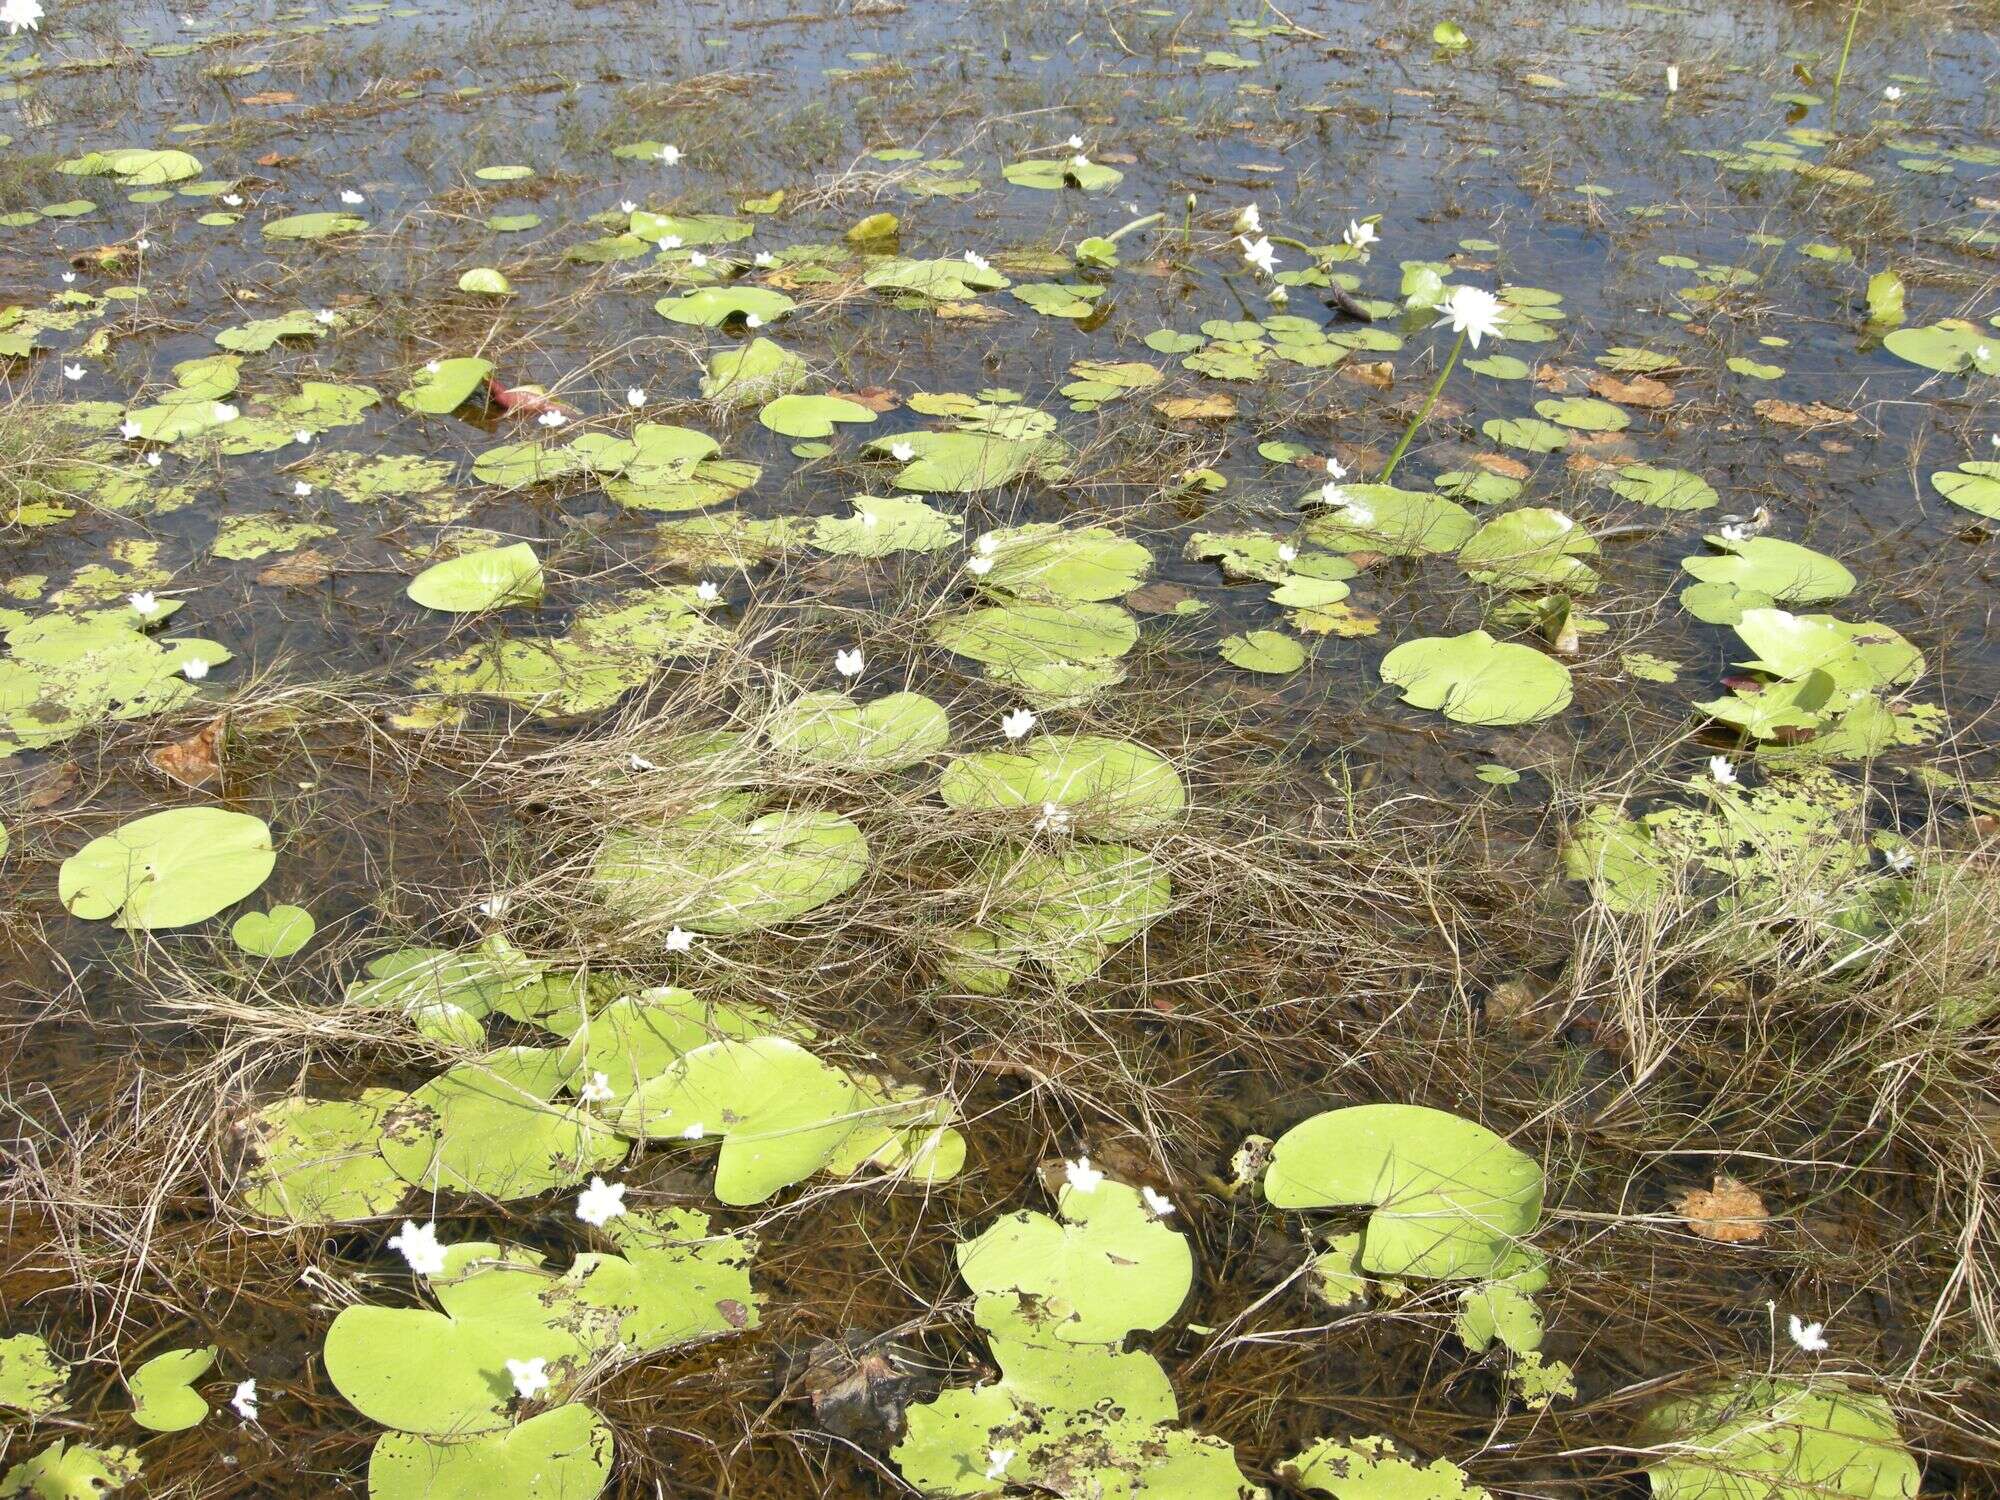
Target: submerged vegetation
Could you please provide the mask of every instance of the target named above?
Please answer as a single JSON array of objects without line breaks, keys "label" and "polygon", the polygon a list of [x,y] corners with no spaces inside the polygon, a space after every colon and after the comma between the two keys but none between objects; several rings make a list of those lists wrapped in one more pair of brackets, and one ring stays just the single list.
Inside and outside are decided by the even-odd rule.
[{"label": "submerged vegetation", "polygon": [[0,1268],[0,1496],[1000,1496],[1480,1500],[1507,1495],[1906,1500],[2000,1485],[2000,1097],[1990,556],[2000,515],[2000,183],[1987,5],[1407,9],[916,0],[502,7],[485,0],[250,0],[196,8],[0,2],[0,970],[8,1209]]}]

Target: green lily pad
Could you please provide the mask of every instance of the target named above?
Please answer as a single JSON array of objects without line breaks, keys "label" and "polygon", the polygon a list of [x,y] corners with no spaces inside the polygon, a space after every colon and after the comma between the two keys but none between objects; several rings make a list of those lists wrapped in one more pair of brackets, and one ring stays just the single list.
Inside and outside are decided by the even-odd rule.
[{"label": "green lily pad", "polygon": [[1479,529],[1479,521],[1465,508],[1437,495],[1376,484],[1341,485],[1330,500],[1315,490],[1307,499],[1335,507],[1307,521],[1304,534],[1313,545],[1332,552],[1377,552],[1392,556],[1415,556],[1456,551]]},{"label": "green lily pad", "polygon": [[1581,558],[1598,554],[1598,543],[1568,516],[1549,507],[1528,507],[1505,513],[1485,523],[1460,549],[1458,560],[1475,582],[1512,590],[1559,590],[1573,595],[1594,592],[1599,580],[1593,569]]},{"label": "green lily pad", "polygon": [[787,394],[779,397],[765,405],[757,417],[761,425],[782,435],[801,438],[821,438],[832,434],[837,424],[868,424],[878,419],[872,408],[842,397],[822,395]]},{"label": "green lily pad", "polygon": [[285,241],[317,241],[363,231],[369,227],[366,220],[350,214],[334,212],[318,212],[280,218],[268,222],[263,226],[262,233],[266,239]]},{"label": "green lily pad", "polygon": [[370,1500],[483,1500],[502,1495],[514,1500],[595,1500],[608,1481],[614,1454],[613,1432],[593,1410],[580,1404],[568,1404],[532,1417],[512,1428],[449,1442],[409,1433],[387,1433],[377,1442],[370,1459],[368,1478]]},{"label": "green lily pad", "polygon": [[1036,523],[986,532],[974,541],[975,554],[991,565],[978,575],[984,589],[1028,601],[1100,601],[1124,596],[1142,585],[1153,561],[1147,548],[1104,527],[1066,528],[1056,523]]},{"label": "green lily pad", "polygon": [[1961,319],[1945,319],[1933,325],[1896,329],[1883,338],[1883,348],[1900,359],[1942,373],[2000,374],[2000,338]]},{"label": "green lily pad", "polygon": [[1004,677],[1014,677],[1031,670],[1061,662],[1091,664],[1124,656],[1138,640],[1137,622],[1127,611],[1113,604],[1087,602],[1067,605],[1013,602],[974,609],[939,621],[931,629],[931,640],[955,653],[982,663]]},{"label": "green lily pad", "polygon": [[259,1110],[247,1127],[252,1163],[237,1194],[247,1210],[262,1217],[303,1225],[347,1222],[380,1217],[393,1211],[408,1193],[410,1185],[391,1168],[378,1149],[387,1114],[407,1097],[398,1089],[368,1089],[352,1100],[328,1100],[294,1097],[279,1099]]},{"label": "green lily pad", "polygon": [[1390,1438],[1367,1436],[1343,1442],[1330,1438],[1320,1439],[1294,1457],[1278,1464],[1279,1477],[1302,1491],[1333,1496],[1335,1500],[1493,1500],[1488,1491],[1472,1483],[1463,1470],[1445,1458],[1425,1464],[1400,1456]]},{"label": "green lily pad", "polygon": [[124,1488],[141,1473],[142,1461],[138,1452],[121,1445],[98,1447],[79,1443],[72,1445],[59,1439],[32,1457],[12,1466],[0,1478],[0,1496],[24,1496],[39,1500],[91,1500]]},{"label": "green lily pad", "polygon": [[1736,541],[1715,533],[1703,539],[1723,555],[1700,555],[1682,559],[1683,568],[1702,582],[1682,593],[1681,604],[1698,618],[1713,624],[1736,624],[1747,610],[1782,604],[1811,604],[1844,597],[1857,585],[1854,575],[1838,560],[1801,545],[1771,537],[1753,536]]},{"label": "green lily pad", "polygon": [[1535,453],[1553,452],[1566,447],[1570,440],[1563,428],[1550,422],[1534,418],[1492,419],[1482,423],[1481,430],[1488,438],[1505,446]]},{"label": "green lily pad", "polygon": [[809,537],[814,547],[841,556],[880,558],[900,552],[934,552],[956,544],[962,536],[963,519],[937,511],[921,500],[904,497],[863,496],[853,498],[854,513],[847,517],[820,517],[815,520]]},{"label": "green lily pad", "polygon": [[397,400],[405,409],[424,414],[441,415],[451,413],[483,387],[495,368],[491,362],[480,358],[462,357],[436,361],[434,370],[428,365],[418,372],[410,386],[398,395]]},{"label": "green lily pad", "polygon": [[140,931],[198,924],[259,888],[275,866],[270,829],[260,817],[197,805],[142,816],[91,842],[61,865],[57,893],[71,914],[88,921],[119,916],[120,925]]},{"label": "green lily pad", "polygon": [[1159,831],[1179,819],[1187,798],[1180,776],[1168,760],[1141,744],[1096,735],[1042,736],[1018,751],[990,751],[955,758],[945,769],[938,790],[946,805],[960,811],[999,812],[1060,807],[1069,813],[1074,832],[1098,837],[1121,838]]},{"label": "green lily pad", "polygon": [[1003,166],[1002,177],[1012,185],[1045,190],[1054,190],[1070,187],[1085,191],[1102,191],[1115,186],[1123,180],[1123,174],[1114,168],[1079,157],[1058,157],[1013,162]]},{"label": "green lily pad", "polygon": [[912,692],[896,693],[861,706],[845,693],[821,692],[802,695],[775,711],[763,728],[773,752],[807,763],[867,772],[899,769],[922,762],[944,747],[951,732],[945,708],[926,696]]},{"label": "green lily pad", "polygon": [[1565,397],[1537,401],[1535,409],[1539,416],[1562,427],[1589,432],[1616,432],[1626,430],[1630,424],[1629,414],[1614,404],[1597,398]]},{"label": "green lily pad", "polygon": [[722,400],[739,407],[764,402],[798,389],[809,378],[806,361],[769,339],[759,337],[738,348],[719,351],[710,358],[699,388],[704,399]]},{"label": "green lily pad", "polygon": [[1917,1492],[1921,1475],[1887,1403],[1878,1395],[1850,1390],[1838,1381],[1798,1381],[1744,1374],[1692,1397],[1663,1401],[1643,1417],[1636,1438],[1651,1451],[1647,1473],[1655,1500],[1698,1500],[1711,1496],[1753,1494],[1773,1500],[1910,1500]]},{"label": "green lily pad", "polygon": [[867,868],[871,854],[859,829],[844,816],[828,811],[785,810],[750,819],[744,806],[734,802],[656,829],[615,833],[607,839],[596,859],[592,875],[605,900],[619,909],[642,906],[651,920],[719,936],[752,932],[803,916],[853,888]]},{"label": "green lily pad", "polygon": [[1381,1104],[1342,1108],[1316,1115],[1285,1133],[1275,1144],[1264,1180],[1265,1199],[1281,1209],[1374,1206],[1363,1236],[1362,1267],[1379,1275],[1448,1279],[1489,1277],[1504,1269],[1539,1222],[1544,1181],[1540,1165],[1481,1125],[1444,1112],[1415,1105]]},{"label": "green lily pad", "polygon": [[55,1356],[41,1337],[29,1332],[0,1339],[0,1405],[38,1418],[61,1410],[64,1404],[63,1393],[68,1377],[68,1367]]},{"label": "green lily pad", "polygon": [[1299,670],[1307,661],[1308,653],[1303,643],[1281,632],[1269,630],[1256,630],[1226,637],[1220,644],[1219,650],[1224,660],[1241,669],[1269,675],[1285,675]]},{"label": "green lily pad", "polygon": [[663,298],[655,304],[655,310],[670,321],[691,326],[718,327],[732,321],[755,319],[767,324],[794,310],[797,304],[782,293],[766,288],[751,286],[704,287],[676,297]]},{"label": "green lily pad", "polygon": [[281,904],[266,912],[246,912],[236,920],[231,929],[231,938],[238,948],[253,955],[271,958],[289,957],[301,950],[316,933],[316,922],[311,913],[303,907]]},{"label": "green lily pad", "polygon": [[405,591],[418,604],[436,610],[465,613],[541,601],[544,580],[539,559],[530,544],[520,543],[511,546],[473,550],[429,567],[412,580]]},{"label": "green lily pad", "polygon": [[1987,519],[2000,520],[2000,461],[1968,461],[1955,470],[1935,472],[1930,475],[1931,485],[1951,503]]},{"label": "green lily pad", "polygon": [[1404,701],[1419,707],[1439,710],[1455,722],[1484,725],[1518,724],[1542,720],[1561,712],[1572,700],[1569,668],[1529,646],[1499,642],[1480,629],[1455,637],[1430,637],[1404,643],[1389,652],[1379,667],[1383,682],[1400,689]]},{"label": "green lily pad", "polygon": [[130,1376],[127,1385],[133,1400],[132,1420],[151,1431],[176,1432],[198,1425],[210,1411],[207,1403],[192,1385],[213,1366],[219,1350],[211,1346],[170,1351],[148,1360]]},{"label": "green lily pad", "polygon": [[1605,482],[1607,487],[1623,499],[1668,511],[1688,511],[1709,509],[1719,503],[1717,492],[1704,478],[1689,471],[1638,463],[1623,466]]},{"label": "green lily pad", "polygon": [[224,330],[214,335],[214,342],[222,348],[245,353],[264,353],[283,339],[320,339],[341,323],[337,316],[332,322],[322,322],[310,311],[301,309],[273,318],[253,320],[241,326]]}]

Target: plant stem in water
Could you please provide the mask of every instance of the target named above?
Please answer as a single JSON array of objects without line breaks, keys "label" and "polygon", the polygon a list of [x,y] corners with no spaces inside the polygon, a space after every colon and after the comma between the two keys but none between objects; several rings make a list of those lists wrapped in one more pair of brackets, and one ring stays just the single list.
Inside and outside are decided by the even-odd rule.
[{"label": "plant stem in water", "polygon": [[1862,6],[1864,0],[1855,0],[1851,12],[1831,94],[1828,127],[1831,132],[1837,130],[1838,109],[1842,85]]},{"label": "plant stem in water", "polygon": [[1399,441],[1382,473],[1378,482],[1387,484],[1420,427],[1432,409],[1456,363],[1464,346],[1466,335],[1462,330],[1456,339],[1446,363],[1430,390],[1420,408]]}]

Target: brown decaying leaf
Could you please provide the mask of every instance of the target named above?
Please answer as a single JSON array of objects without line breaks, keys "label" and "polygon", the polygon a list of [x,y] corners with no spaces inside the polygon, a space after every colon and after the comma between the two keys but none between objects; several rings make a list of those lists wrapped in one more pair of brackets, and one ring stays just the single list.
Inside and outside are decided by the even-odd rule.
[{"label": "brown decaying leaf", "polygon": [[1804,427],[1848,423],[1857,420],[1857,413],[1836,408],[1817,401],[1804,405],[1775,398],[1756,401],[1753,410],[1770,422]]},{"label": "brown decaying leaf", "polygon": [[1338,367],[1343,378],[1378,389],[1386,390],[1392,388],[1394,383],[1394,366],[1388,361],[1370,362],[1347,361]]},{"label": "brown decaying leaf", "polygon": [[221,769],[221,747],[227,719],[219,717],[193,735],[157,748],[147,754],[147,761],[157,772],[186,787],[199,787],[218,776]]},{"label": "brown decaying leaf", "polygon": [[1479,453],[1472,455],[1470,462],[1492,473],[1517,480],[1527,480],[1532,472],[1527,464],[1510,456],[1496,453]]},{"label": "brown decaying leaf", "polygon": [[1172,613],[1179,604],[1195,596],[1190,590],[1175,584],[1160,582],[1146,585],[1126,596],[1123,601],[1127,607],[1141,613],[1156,614]]},{"label": "brown decaying leaf", "polygon": [[246,105],[257,106],[272,106],[290,104],[296,102],[296,95],[290,91],[276,90],[268,90],[243,97],[239,102]]},{"label": "brown decaying leaf", "polygon": [[307,587],[322,581],[334,571],[332,558],[324,552],[310,547],[282,558],[257,574],[257,582],[269,586]]},{"label": "brown decaying leaf", "polygon": [[1665,407],[1673,403],[1672,389],[1659,380],[1641,374],[1626,381],[1606,373],[1597,373],[1589,379],[1589,388],[1594,395],[1619,404],[1651,408]]},{"label": "brown decaying leaf", "polygon": [[1727,1175],[1717,1175],[1710,1190],[1692,1189],[1674,1205],[1695,1235],[1714,1242],[1731,1244],[1755,1242],[1764,1236],[1769,1215],[1761,1196],[1754,1190]]},{"label": "brown decaying leaf", "polygon": [[1225,394],[1203,397],[1176,397],[1164,398],[1154,403],[1155,410],[1172,420],[1226,419],[1235,416],[1237,408],[1234,398]]},{"label": "brown decaying leaf", "polygon": [[862,405],[879,414],[896,409],[900,404],[900,398],[890,389],[876,384],[851,391],[837,390],[829,393],[836,397]]}]

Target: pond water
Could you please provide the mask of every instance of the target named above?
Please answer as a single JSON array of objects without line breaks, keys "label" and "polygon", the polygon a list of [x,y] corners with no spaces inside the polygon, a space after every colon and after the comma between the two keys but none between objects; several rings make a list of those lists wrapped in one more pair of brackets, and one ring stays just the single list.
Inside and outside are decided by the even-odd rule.
[{"label": "pond water", "polygon": [[1859,12],[1841,6],[895,3],[46,5],[0,52],[0,979],[12,1182],[0,1278],[0,1493],[698,1495],[1724,1494],[1716,1465],[1872,1497],[1991,1484],[1994,1253],[1977,1186],[1994,1153],[1988,719],[2000,673],[1989,616],[2000,491],[2000,143],[1990,5]]}]

